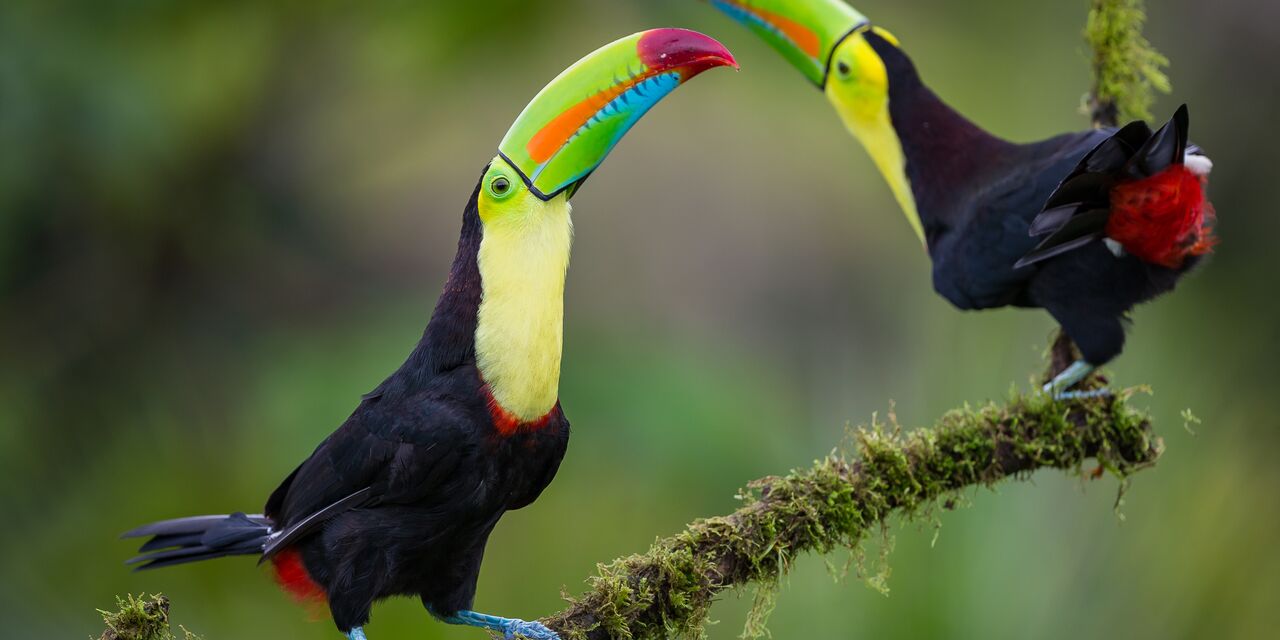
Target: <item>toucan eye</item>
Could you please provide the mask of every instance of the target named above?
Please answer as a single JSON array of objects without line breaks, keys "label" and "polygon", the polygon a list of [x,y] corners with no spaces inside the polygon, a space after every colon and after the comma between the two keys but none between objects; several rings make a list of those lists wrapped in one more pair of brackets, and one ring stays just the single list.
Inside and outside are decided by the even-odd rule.
[{"label": "toucan eye", "polygon": [[837,62],[837,68],[838,72],[841,76],[846,78],[850,75],[851,71],[850,67],[847,62],[842,61]]},{"label": "toucan eye", "polygon": [[499,176],[491,181],[491,191],[494,195],[499,197],[507,195],[511,189],[511,184],[509,179],[503,176]]}]

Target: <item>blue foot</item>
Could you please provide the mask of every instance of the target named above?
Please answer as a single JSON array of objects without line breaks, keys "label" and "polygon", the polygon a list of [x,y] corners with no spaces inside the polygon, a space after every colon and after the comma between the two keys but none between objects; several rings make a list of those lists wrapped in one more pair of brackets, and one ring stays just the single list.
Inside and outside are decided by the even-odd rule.
[{"label": "blue foot", "polygon": [[355,627],[348,632],[347,635],[348,640],[367,640],[367,639],[361,627]]},{"label": "blue foot", "polygon": [[559,640],[559,636],[544,625],[535,621],[527,621],[483,614],[472,611],[462,610],[451,616],[443,618],[443,621],[450,624],[472,626],[502,633],[507,640],[513,640],[518,637],[527,638],[531,640]]},{"label": "blue foot", "polygon": [[1086,378],[1095,371],[1096,367],[1082,360],[1078,360],[1071,365],[1043,387],[1043,391],[1052,394],[1056,400],[1097,397],[1111,393],[1105,389],[1089,391],[1067,391],[1072,387]]}]

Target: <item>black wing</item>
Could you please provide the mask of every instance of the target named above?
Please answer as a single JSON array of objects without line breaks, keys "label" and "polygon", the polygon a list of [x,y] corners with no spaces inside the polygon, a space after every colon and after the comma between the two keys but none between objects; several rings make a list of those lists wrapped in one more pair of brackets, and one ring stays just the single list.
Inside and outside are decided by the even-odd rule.
[{"label": "black wing", "polygon": [[259,563],[265,562],[277,553],[304,537],[326,522],[332,517],[348,510],[368,504],[371,500],[372,487],[365,487],[332,504],[309,515],[285,529],[274,535],[265,543]]},{"label": "black wing", "polygon": [[1049,235],[1036,248],[1019,259],[1014,268],[1027,266],[1086,245],[1103,237],[1110,215],[1110,191],[1120,181],[1140,179],[1160,173],[1172,165],[1182,163],[1188,146],[1189,115],[1186,105],[1182,105],[1168,122],[1153,134],[1144,122],[1136,121],[1126,125],[1089,152],[1055,190],[1028,229],[1031,236]]},{"label": "black wing", "polygon": [[263,560],[312,533],[332,518],[348,510],[388,503],[407,503],[420,500],[441,488],[442,483],[474,449],[466,443],[476,432],[474,426],[466,423],[464,411],[448,398],[425,395],[394,403],[382,398],[366,399],[347,421],[324,441],[281,485],[268,500],[266,512],[280,527],[264,547]]}]

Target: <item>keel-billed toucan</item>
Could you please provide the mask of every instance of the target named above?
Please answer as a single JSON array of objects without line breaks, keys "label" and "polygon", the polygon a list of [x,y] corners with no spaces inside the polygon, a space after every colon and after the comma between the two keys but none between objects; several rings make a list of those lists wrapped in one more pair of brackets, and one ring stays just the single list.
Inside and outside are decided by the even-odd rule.
[{"label": "keel-billed toucan", "polygon": [[957,308],[968,310],[1013,306],[1046,308],[1084,355],[1045,387],[1057,395],[1079,395],[1066,390],[1121,353],[1125,337],[1123,320],[1131,307],[1166,292],[1211,249],[1213,212],[1202,191],[1212,163],[1187,141],[1188,118],[1185,106],[1156,134],[1139,121],[1120,129],[1099,129],[1061,135],[1031,144],[1014,144],[991,135],[952,109],[923,84],[897,39],[840,0],[708,0],[769,43],[825,93],[850,132],[864,145],[933,260],[933,287]]},{"label": "keel-billed toucan", "polygon": [[151,536],[131,563],[151,568],[231,555],[252,555],[271,563],[280,585],[299,598],[327,602],[337,628],[353,640],[362,640],[373,602],[395,595],[418,596],[432,614],[448,623],[478,626],[509,636],[556,637],[542,624],[475,613],[471,608],[486,540],[503,513],[531,504],[554,477],[568,444],[569,426],[558,401],[562,338],[563,293],[572,235],[569,200],[625,134],[653,106],[682,83],[710,68],[737,64],[723,45],[706,36],[682,29],[656,29],[620,39],[586,56],[549,83],[518,116],[485,169],[464,211],[461,235],[449,277],[420,342],[401,367],[362,399],[355,411],[270,496],[261,515],[236,514],[185,518],[154,523],[128,532],[125,537]]}]

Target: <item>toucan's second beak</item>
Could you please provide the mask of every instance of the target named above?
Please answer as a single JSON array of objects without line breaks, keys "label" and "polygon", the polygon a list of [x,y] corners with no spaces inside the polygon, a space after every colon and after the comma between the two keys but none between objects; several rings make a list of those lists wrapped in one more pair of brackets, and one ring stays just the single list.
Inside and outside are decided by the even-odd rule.
[{"label": "toucan's second beak", "polygon": [[579,60],[547,85],[526,107],[500,143],[499,152],[518,171],[538,198],[549,199],[566,190],[573,191],[604,159],[625,134],[646,112],[682,83],[713,67],[738,65],[730,52],[720,42],[696,32],[680,29],[655,29],[628,36],[605,46]]},{"label": "toucan's second beak", "polygon": [[825,86],[832,52],[848,35],[868,23],[867,18],[841,0],[708,0],[710,4],[746,26],[776,49],[821,89]]}]

